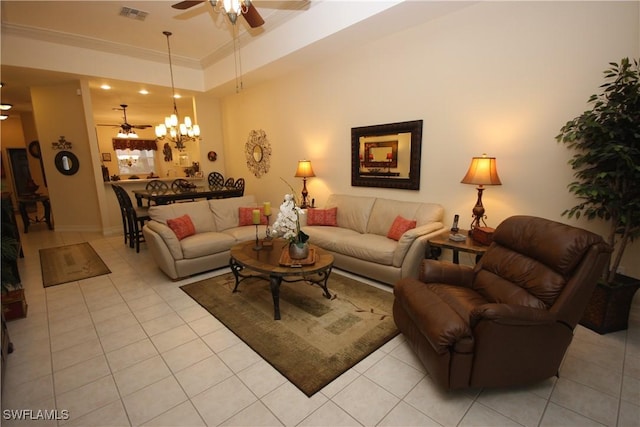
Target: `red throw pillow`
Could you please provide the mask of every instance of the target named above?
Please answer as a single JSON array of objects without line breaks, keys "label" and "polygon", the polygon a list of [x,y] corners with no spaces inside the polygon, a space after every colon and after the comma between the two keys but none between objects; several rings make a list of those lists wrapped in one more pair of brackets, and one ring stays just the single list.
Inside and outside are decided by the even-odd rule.
[{"label": "red throw pillow", "polygon": [[416,220],[409,220],[404,218],[398,215],[395,219],[388,232],[387,237],[398,241],[405,232],[416,227]]},{"label": "red throw pillow", "polygon": [[337,226],[337,207],[326,209],[307,209],[307,225],[311,226],[314,225],[333,226]]},{"label": "red throw pillow", "polygon": [[260,209],[260,224],[265,225],[267,224],[267,218],[264,214],[264,207],[239,207],[239,226],[254,225],[253,220],[253,210]]},{"label": "red throw pillow", "polygon": [[179,240],[181,240],[187,237],[195,234],[195,228],[193,223],[189,215],[186,214],[182,216],[172,219],[167,219],[166,223],[169,228],[174,232]]}]

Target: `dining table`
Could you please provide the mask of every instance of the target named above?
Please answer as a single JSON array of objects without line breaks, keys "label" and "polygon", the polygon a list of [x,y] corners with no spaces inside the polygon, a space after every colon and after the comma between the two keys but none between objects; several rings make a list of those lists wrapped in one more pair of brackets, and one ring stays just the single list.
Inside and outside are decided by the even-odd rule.
[{"label": "dining table", "polygon": [[164,191],[160,190],[132,190],[138,206],[143,207],[143,200],[147,200],[151,204],[163,205],[179,201],[201,199],[218,199],[236,197],[240,197],[244,194],[242,189],[222,187],[218,188],[214,187],[197,187],[177,190],[168,189]]}]

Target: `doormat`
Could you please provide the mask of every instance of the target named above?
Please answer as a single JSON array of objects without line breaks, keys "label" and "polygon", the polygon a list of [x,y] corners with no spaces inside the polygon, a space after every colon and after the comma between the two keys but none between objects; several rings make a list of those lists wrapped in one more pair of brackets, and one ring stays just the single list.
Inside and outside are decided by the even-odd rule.
[{"label": "doormat", "polygon": [[306,282],[282,283],[280,290],[280,302],[281,320],[274,320],[273,301],[268,280],[256,278],[247,279],[240,283],[239,292],[231,293],[236,282],[232,273],[223,275],[180,287],[184,291],[220,321],[304,393],[310,397],[398,334],[392,315],[393,294],[335,273],[329,277],[328,287],[333,299],[324,298],[321,287]]},{"label": "doormat", "polygon": [[43,282],[44,288],[52,286],[93,277],[110,273],[111,272],[89,243],[86,242],[82,243],[50,248],[40,249],[40,259]]}]

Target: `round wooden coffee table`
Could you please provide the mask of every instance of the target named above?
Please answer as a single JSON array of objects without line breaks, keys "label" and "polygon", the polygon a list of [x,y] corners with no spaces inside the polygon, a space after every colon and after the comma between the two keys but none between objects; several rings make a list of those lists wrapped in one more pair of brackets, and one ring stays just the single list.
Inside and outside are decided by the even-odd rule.
[{"label": "round wooden coffee table", "polygon": [[[274,320],[280,320],[279,297],[279,289],[282,282],[296,282],[303,281],[320,286],[324,291],[323,295],[330,300],[331,295],[327,287],[327,282],[332,269],[334,259],[332,255],[324,250],[314,245],[310,245],[310,258],[302,261],[298,264],[282,255],[283,251],[287,251],[288,241],[281,239],[275,239],[272,246],[266,246],[259,250],[254,250],[255,244],[253,240],[237,244],[231,248],[229,264],[236,281],[233,292],[237,292],[240,282],[251,277],[258,277],[269,281],[274,305]],[[243,274],[245,269],[250,270],[259,274]]]}]

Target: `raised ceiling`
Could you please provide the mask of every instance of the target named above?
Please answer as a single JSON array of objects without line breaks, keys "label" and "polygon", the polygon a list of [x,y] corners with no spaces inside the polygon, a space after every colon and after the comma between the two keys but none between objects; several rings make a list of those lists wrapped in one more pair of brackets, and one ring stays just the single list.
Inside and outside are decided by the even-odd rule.
[{"label": "raised ceiling", "polygon": [[[201,77],[195,79],[177,75],[176,87],[186,98],[178,103],[179,111],[189,108],[189,94],[223,88],[218,94],[232,93],[234,73],[228,62],[233,58],[232,28],[224,16],[214,11],[208,1],[185,11],[171,8],[172,1],[1,1],[0,5],[2,22],[2,79],[7,85],[2,91],[2,101],[13,103],[17,110],[30,108],[29,86],[82,78],[89,81],[96,123],[119,121],[121,112],[113,110],[121,104],[129,104],[127,115],[131,123],[156,123],[171,110],[171,92],[166,39],[162,32],[171,30],[171,50],[174,67]],[[370,40],[426,22],[468,6],[474,2],[379,0],[340,1],[292,0],[254,0],[254,4],[266,22],[264,26],[252,30],[241,17],[237,27],[242,48],[242,61],[245,73],[249,72],[254,82],[286,69],[291,69],[366,43]],[[28,51],[17,52],[6,44],[14,40],[34,40],[40,43],[84,49],[81,58],[70,58],[75,63],[85,62],[85,72],[81,75],[74,69],[64,73],[40,69],[38,58],[30,57]],[[143,79],[115,78],[103,66],[86,71],[99,55],[112,55],[118,66],[126,69],[130,61],[146,61],[154,68]],[[119,15],[123,7],[148,13],[143,21]],[[106,82],[112,85],[111,92],[97,89]],[[144,87],[151,93],[143,97],[136,92]],[[23,64],[33,64],[28,70]],[[198,80],[196,86],[188,86]]]}]

